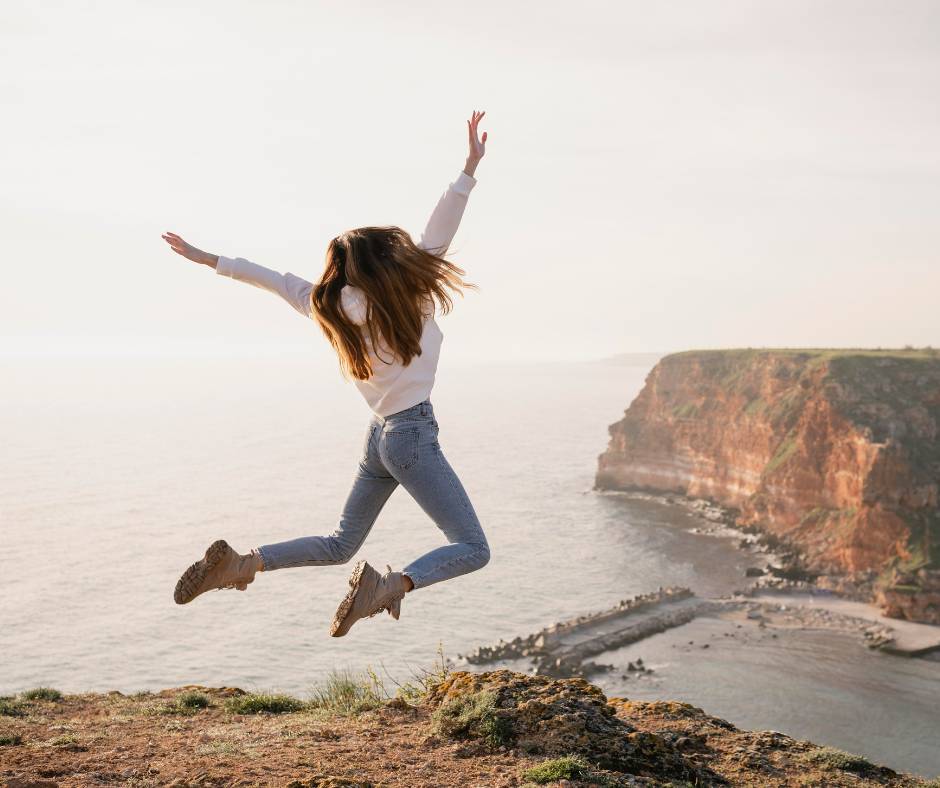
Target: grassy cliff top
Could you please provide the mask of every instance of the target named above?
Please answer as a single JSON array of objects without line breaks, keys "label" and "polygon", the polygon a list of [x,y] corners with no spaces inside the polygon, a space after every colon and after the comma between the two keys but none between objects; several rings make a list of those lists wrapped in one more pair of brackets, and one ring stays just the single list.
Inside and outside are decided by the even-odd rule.
[{"label": "grassy cliff top", "polygon": [[718,349],[695,349],[678,352],[666,355],[663,360],[674,359],[722,357],[743,359],[753,357],[778,355],[804,357],[808,359],[829,359],[849,357],[872,358],[890,358],[908,360],[933,360],[940,361],[940,349],[930,347],[893,349],[889,348],[740,348]]},{"label": "grassy cliff top", "polygon": [[0,699],[0,773],[9,785],[76,786],[119,783],[130,786],[285,786],[289,788],[376,788],[380,786],[489,786],[499,788],[566,783],[571,786],[690,786],[749,785],[766,787],[804,785],[940,788],[940,783],[898,773],[856,755],[770,731],[748,732],[688,704],[672,702],[635,702],[605,698],[600,690],[582,679],[554,680],[502,670],[479,674],[444,671],[420,691],[401,691],[393,698],[384,697],[373,678],[358,682],[348,675],[335,676],[308,701],[281,695],[248,694],[237,689],[190,686],[156,693],[64,695],[46,687]]},{"label": "grassy cliff top", "polygon": [[726,419],[729,413],[720,407],[728,394],[736,397],[747,414],[764,414],[775,427],[794,428],[807,400],[818,393],[829,400],[835,409],[854,424],[871,431],[871,440],[882,443],[892,437],[906,446],[913,464],[931,478],[940,459],[940,444],[931,438],[940,422],[940,350],[927,347],[918,349],[804,348],[755,348],[716,350],[691,350],[665,356],[658,367],[669,383],[665,388],[677,408],[699,406],[705,401],[716,403],[715,418]]}]

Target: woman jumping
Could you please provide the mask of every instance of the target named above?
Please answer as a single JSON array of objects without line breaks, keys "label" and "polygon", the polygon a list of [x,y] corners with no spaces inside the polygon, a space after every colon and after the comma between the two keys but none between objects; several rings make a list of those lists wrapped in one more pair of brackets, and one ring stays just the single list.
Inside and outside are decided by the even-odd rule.
[{"label": "woman jumping", "polygon": [[472,504],[462,484],[442,452],[430,397],[443,336],[434,318],[435,304],[444,315],[453,307],[451,293],[474,287],[463,280],[464,270],[444,259],[476,182],[474,173],[485,152],[486,132],[479,138],[477,129],[484,112],[474,111],[468,123],[469,151],[465,167],[440,198],[418,242],[398,226],[368,226],[346,231],[332,239],[327,248],[324,271],[316,285],[291,273],[283,274],[241,258],[229,258],[203,252],[172,232],[162,236],[176,253],[227,276],[276,293],[305,317],[315,319],[337,353],[343,377],[351,378],[372,410],[362,457],[335,531],[330,536],[311,536],[260,546],[242,556],[220,539],[181,575],[174,592],[175,602],[183,605],[208,590],[230,588],[245,591],[257,572],[289,567],[334,565],[348,562],[359,550],[389,496],[401,484],[440,528],[449,543],[418,558],[398,572],[379,573],[364,561],[358,562],[349,579],[350,588],[335,613],[329,634],[343,637],[357,620],[386,611],[397,621],[404,593],[479,569],[489,561],[490,549]]}]

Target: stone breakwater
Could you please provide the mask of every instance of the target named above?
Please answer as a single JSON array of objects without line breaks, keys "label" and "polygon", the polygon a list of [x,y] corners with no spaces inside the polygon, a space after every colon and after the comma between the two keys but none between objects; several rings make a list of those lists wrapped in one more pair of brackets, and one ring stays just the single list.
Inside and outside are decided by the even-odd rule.
[{"label": "stone breakwater", "polygon": [[828,588],[859,586],[891,616],[940,625],[940,353],[927,351],[731,350],[685,352],[664,357],[649,373],[644,388],[610,431],[609,447],[599,458],[595,487],[599,490],[641,491],[706,499],[735,512],[735,525],[771,536],[794,551],[807,580],[818,576]]},{"label": "stone breakwater", "polygon": [[[618,668],[589,659],[692,621],[699,616],[748,620],[760,627],[832,630],[856,634],[867,648],[904,656],[921,656],[940,653],[940,631],[935,627],[904,621],[888,621],[871,606],[826,594],[809,594],[807,584],[788,582],[780,585],[753,587],[729,597],[702,599],[683,588],[665,589],[626,600],[613,608],[558,623],[532,634],[477,649],[459,657],[471,665],[511,664],[519,660],[530,660],[532,673],[557,678],[583,677]],[[627,667],[628,671],[650,672],[640,661]]]},{"label": "stone breakwater", "polygon": [[[802,580],[788,580],[767,574],[750,586],[727,597],[703,599],[684,587],[661,588],[656,591],[620,601],[610,608],[552,624],[537,632],[488,646],[481,646],[469,654],[457,656],[470,665],[511,664],[520,660],[530,660],[532,673],[557,678],[583,677],[617,668],[613,665],[600,664],[590,659],[673,628],[681,626],[700,616],[747,619],[761,627],[825,629],[856,633],[868,648],[906,656],[919,656],[940,653],[940,628],[902,620],[891,620],[879,614],[874,606],[823,592]],[[627,671],[649,672],[640,659],[636,665],[630,664]]]},{"label": "stone breakwater", "polygon": [[688,622],[710,607],[710,603],[695,596],[688,588],[669,587],[621,601],[609,609],[579,616],[564,622],[558,622],[535,633],[491,646],[482,646],[470,654],[460,656],[473,666],[520,659],[531,659],[535,674],[557,677],[583,676],[607,668],[587,660],[593,657]]}]

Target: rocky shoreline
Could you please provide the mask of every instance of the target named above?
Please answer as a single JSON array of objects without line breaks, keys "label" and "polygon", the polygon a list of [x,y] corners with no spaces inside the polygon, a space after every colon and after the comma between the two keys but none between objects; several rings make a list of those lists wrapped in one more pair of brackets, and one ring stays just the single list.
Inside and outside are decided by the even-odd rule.
[{"label": "rocky shoreline", "polygon": [[[940,627],[910,623],[900,618],[887,622],[872,600],[876,573],[817,574],[807,571],[804,557],[796,545],[752,526],[739,526],[737,510],[702,498],[642,491],[601,491],[605,495],[616,495],[681,507],[695,516],[700,522],[690,531],[735,541],[738,549],[754,556],[754,566],[747,568],[743,587],[734,591],[729,598],[711,599],[711,611],[732,614],[739,609],[750,617],[778,626],[833,629],[858,633],[867,646],[898,654],[916,656],[940,656]],[[898,630],[932,630],[938,648],[896,647]],[[821,602],[827,599],[857,602],[866,609],[849,614],[827,608]],[[771,597],[784,594],[803,595],[786,603],[776,601]],[[753,597],[769,597],[757,601]]]},{"label": "rocky shoreline", "polygon": [[739,550],[754,557],[754,565],[748,568],[745,578],[753,578],[752,582],[746,583],[736,594],[754,594],[766,590],[815,591],[832,593],[841,597],[867,603],[871,602],[876,574],[872,572],[824,574],[808,570],[805,557],[797,544],[752,526],[738,524],[738,510],[704,498],[639,490],[595,490],[597,494],[622,497],[680,507],[697,517],[700,523],[689,530],[693,532],[733,540]]},{"label": "rocky shoreline", "polygon": [[[686,623],[701,615],[730,618],[741,615],[763,627],[796,627],[854,632],[867,647],[908,655],[940,651],[940,628],[901,621],[886,623],[870,602],[869,588],[842,576],[817,576],[805,570],[799,551],[778,538],[753,529],[736,526],[737,511],[705,499],[637,491],[602,492],[684,508],[698,520],[691,532],[732,540],[739,549],[753,556],[754,562],[742,578],[742,586],[726,597],[698,599],[689,588],[670,587],[622,600],[608,609],[557,622],[534,633],[480,648],[459,657],[468,665],[509,665],[525,659],[531,673],[559,678],[589,676],[616,668],[612,665],[595,662],[589,659]],[[921,636],[916,645],[909,648],[897,643],[897,629],[904,626],[936,630],[934,638]],[[844,600],[864,603],[864,609],[847,613],[820,603],[820,599]],[[775,600],[773,595],[792,595],[787,601]]]}]

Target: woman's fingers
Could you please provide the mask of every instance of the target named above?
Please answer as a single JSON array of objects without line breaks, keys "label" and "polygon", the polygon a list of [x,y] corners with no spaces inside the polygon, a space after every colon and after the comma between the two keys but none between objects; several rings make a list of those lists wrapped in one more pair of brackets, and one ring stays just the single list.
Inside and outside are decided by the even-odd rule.
[{"label": "woman's fingers", "polygon": [[188,258],[189,245],[179,236],[174,233],[167,232],[161,235],[161,236],[168,244],[173,251],[180,255]]},{"label": "woman's fingers", "polygon": [[478,125],[480,120],[486,112],[482,111],[473,110],[472,114],[472,118],[467,121],[468,125],[468,132],[471,149],[475,154],[481,156],[483,155],[485,143],[487,139],[487,133],[483,131],[482,140],[478,135]]},{"label": "woman's fingers", "polygon": [[181,237],[174,233],[168,232],[161,236],[169,245],[175,249],[184,249],[189,245]]}]

